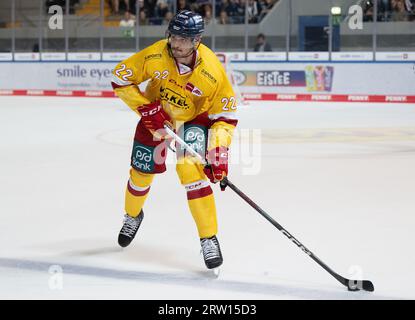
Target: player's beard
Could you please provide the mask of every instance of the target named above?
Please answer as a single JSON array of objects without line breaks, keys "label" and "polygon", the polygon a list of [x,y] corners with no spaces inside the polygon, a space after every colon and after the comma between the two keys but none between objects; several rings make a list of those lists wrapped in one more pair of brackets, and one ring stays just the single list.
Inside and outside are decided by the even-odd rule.
[{"label": "player's beard", "polygon": [[174,58],[178,59],[179,58],[186,58],[192,55],[195,49],[194,48],[194,47],[186,49],[183,49],[177,46],[178,47],[171,47],[172,55],[173,53]]}]

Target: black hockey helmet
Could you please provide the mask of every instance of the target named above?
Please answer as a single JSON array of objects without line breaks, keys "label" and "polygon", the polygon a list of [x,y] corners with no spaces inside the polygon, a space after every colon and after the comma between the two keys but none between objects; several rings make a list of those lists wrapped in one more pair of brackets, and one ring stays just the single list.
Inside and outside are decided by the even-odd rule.
[{"label": "black hockey helmet", "polygon": [[187,10],[183,10],[176,14],[171,20],[168,27],[168,32],[171,34],[178,35],[183,37],[187,37],[194,38],[200,36],[204,31],[204,22],[203,18],[200,14]]}]

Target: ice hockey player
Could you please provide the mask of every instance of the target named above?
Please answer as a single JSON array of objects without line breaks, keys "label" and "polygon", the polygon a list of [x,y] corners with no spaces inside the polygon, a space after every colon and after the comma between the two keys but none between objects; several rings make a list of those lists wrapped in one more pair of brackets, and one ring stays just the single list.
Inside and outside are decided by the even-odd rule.
[{"label": "ice hockey player", "polygon": [[[187,10],[177,13],[169,23],[166,38],[155,43],[119,63],[113,71],[112,85],[117,95],[135,112],[141,117],[136,127],[131,162],[130,177],[126,189],[124,222],[118,237],[119,245],[126,248],[134,238],[144,217],[143,206],[149,192],[155,174],[163,173],[166,169],[165,162],[167,148],[171,140],[164,130],[164,124],[171,126],[179,136],[205,158],[210,166],[204,166],[184,149],[176,144],[177,161],[176,170],[180,180],[187,193],[188,205],[197,227],[205,263],[208,269],[216,268],[222,264],[223,260],[217,236],[217,217],[214,196],[206,177],[213,183],[221,181],[228,173],[228,152],[234,129],[237,123],[235,95],[224,69],[217,57],[209,48],[201,43],[201,36],[204,30],[204,20],[199,14]],[[149,82],[144,92],[140,91],[137,85],[147,80]]]}]

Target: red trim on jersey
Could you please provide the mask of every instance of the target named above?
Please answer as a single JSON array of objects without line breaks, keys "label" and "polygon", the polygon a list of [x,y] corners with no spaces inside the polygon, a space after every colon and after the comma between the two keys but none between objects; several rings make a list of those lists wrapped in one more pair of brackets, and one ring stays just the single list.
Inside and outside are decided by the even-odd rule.
[{"label": "red trim on jersey", "polygon": [[183,73],[180,72],[180,67],[176,59],[176,58],[173,57],[175,63],[178,71],[179,75],[184,75],[189,73],[192,72],[195,66],[196,59],[197,55],[197,51],[195,50],[193,53],[192,60],[190,66],[188,66],[191,70],[187,72]]},{"label": "red trim on jersey", "polygon": [[236,126],[238,122],[238,120],[236,119],[230,119],[223,117],[221,117],[212,121],[212,125],[217,122],[220,121],[227,123],[231,125]]},{"label": "red trim on jersey", "polygon": [[210,186],[209,186],[196,190],[188,191],[187,194],[187,198],[188,200],[192,200],[208,196],[212,194],[213,192]]},{"label": "red trim on jersey", "polygon": [[119,85],[114,82],[111,82],[112,87],[114,90],[118,88],[122,88],[125,87],[130,86],[133,84],[125,85]]},{"label": "red trim on jersey", "polygon": [[193,53],[192,61],[190,67],[192,70],[194,69],[197,55],[197,51],[195,50]]},{"label": "red trim on jersey", "polygon": [[189,82],[186,84],[186,90],[190,91],[191,93],[193,91],[194,87],[194,85]]}]

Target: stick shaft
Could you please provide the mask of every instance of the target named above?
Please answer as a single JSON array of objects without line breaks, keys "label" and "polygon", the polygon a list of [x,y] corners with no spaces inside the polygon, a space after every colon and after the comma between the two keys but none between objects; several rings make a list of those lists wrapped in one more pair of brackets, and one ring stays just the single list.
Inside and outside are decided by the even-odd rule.
[{"label": "stick shaft", "polygon": [[300,248],[304,252],[308,255],[316,262],[341,283],[347,286],[347,279],[346,279],[335,272],[322,261],[299,241],[293,236],[269,215],[254,202],[230,181],[225,176],[225,182],[227,186],[228,186],[237,194],[266,219],[280,231],[290,240]]},{"label": "stick shaft", "polygon": [[[323,268],[337,280],[344,285],[348,287],[350,280],[343,277],[335,272],[301,243],[261,208],[238,188],[226,177],[221,181],[221,187],[229,187],[252,207],[281,232],[298,247],[311,258]],[[206,160],[191,147],[172,130],[172,129],[165,125],[164,127],[169,135],[173,138],[193,156],[197,157],[203,165],[207,165]]]},{"label": "stick shaft", "polygon": [[198,158],[199,161],[204,165],[208,164],[207,163],[205,159],[191,147],[182,139],[168,126],[166,125],[164,125],[164,127],[168,134],[173,138],[193,156]]}]

